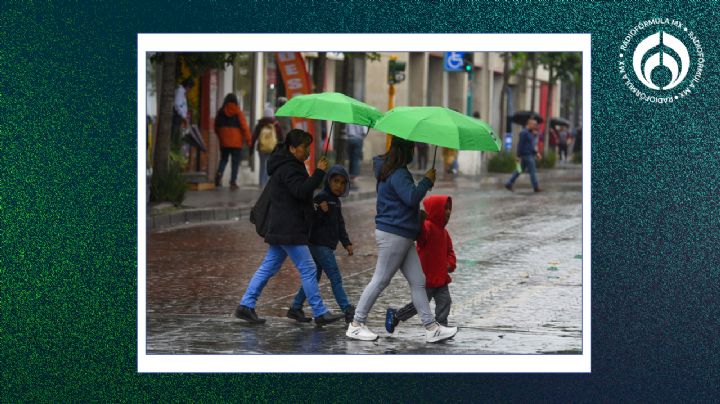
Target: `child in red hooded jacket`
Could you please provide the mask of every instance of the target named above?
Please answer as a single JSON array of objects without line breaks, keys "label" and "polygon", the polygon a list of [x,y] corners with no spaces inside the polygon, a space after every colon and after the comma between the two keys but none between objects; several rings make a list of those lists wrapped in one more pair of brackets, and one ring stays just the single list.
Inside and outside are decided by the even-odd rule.
[{"label": "child in red hooded jacket", "polygon": [[[451,238],[446,228],[452,209],[452,198],[446,195],[434,195],[425,198],[423,201],[426,217],[422,222],[421,228],[417,240],[416,247],[426,279],[425,288],[429,300],[435,299],[435,317],[439,324],[446,326],[451,304],[451,299],[448,285],[451,281],[449,273],[454,271],[456,267],[456,259]],[[387,308],[385,328],[389,333],[393,333],[400,321],[406,321],[418,313],[413,304],[410,303],[398,310],[391,308]]]}]

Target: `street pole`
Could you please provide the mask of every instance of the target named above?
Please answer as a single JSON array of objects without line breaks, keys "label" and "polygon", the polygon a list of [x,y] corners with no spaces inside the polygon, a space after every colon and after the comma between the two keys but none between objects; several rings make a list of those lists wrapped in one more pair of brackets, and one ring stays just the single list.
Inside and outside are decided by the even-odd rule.
[{"label": "street pole", "polygon": [[[395,88],[394,84],[389,84],[389,88],[388,93],[389,96],[388,101],[388,111],[394,108],[394,104]],[[386,152],[389,151],[392,140],[392,135],[387,133],[386,138]]]},{"label": "street pole", "polygon": [[467,96],[467,100],[466,115],[471,116],[472,116],[473,91],[472,90],[473,70],[468,71],[468,79]]}]

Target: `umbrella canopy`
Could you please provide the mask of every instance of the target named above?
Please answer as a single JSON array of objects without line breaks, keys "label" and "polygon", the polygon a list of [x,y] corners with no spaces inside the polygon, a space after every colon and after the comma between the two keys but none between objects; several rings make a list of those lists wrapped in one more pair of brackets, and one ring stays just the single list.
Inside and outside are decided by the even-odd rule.
[{"label": "umbrella canopy", "polygon": [[500,140],[490,125],[481,120],[473,118],[443,107],[397,107],[385,113],[372,127],[376,130],[394,135],[408,140],[431,144],[438,146],[462,150],[500,151]]},{"label": "umbrella canopy", "polygon": [[353,98],[337,92],[325,92],[319,93],[295,96],[276,111],[276,116],[285,116],[323,120],[336,121],[346,123],[351,123],[369,127],[381,117],[382,113],[375,108]]},{"label": "umbrella canopy", "polygon": [[535,112],[531,111],[518,111],[512,115],[511,119],[512,123],[518,124],[524,126],[525,126],[530,118],[534,118],[539,124],[543,123],[544,119],[540,115]]},{"label": "umbrella canopy", "polygon": [[570,121],[564,118],[558,117],[552,117],[550,121],[550,125],[553,126],[565,126],[570,127],[571,125]]}]

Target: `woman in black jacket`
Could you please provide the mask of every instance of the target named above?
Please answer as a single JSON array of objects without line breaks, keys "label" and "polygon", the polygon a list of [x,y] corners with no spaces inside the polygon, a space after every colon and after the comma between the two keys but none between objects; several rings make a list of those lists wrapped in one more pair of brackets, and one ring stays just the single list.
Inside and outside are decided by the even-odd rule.
[{"label": "woman in black jacket", "polygon": [[328,165],[324,156],[319,160],[317,168],[312,176],[308,175],[304,162],[308,158],[312,139],[310,134],[299,129],[293,129],[288,133],[284,143],[277,146],[268,160],[268,173],[272,176],[267,186],[270,186],[270,204],[268,229],[264,239],[269,245],[268,251],[261,265],[254,275],[235,313],[236,317],[254,323],[264,323],[265,319],[258,318],[255,310],[256,302],[268,280],[278,272],[286,258],[290,257],[300,273],[304,291],[312,308],[316,324],[326,324],[336,321],[345,315],[332,315],[325,306],[320,295],[316,275],[316,267],[308,247],[308,235],[313,208],[312,204],[313,192],[321,183]]}]

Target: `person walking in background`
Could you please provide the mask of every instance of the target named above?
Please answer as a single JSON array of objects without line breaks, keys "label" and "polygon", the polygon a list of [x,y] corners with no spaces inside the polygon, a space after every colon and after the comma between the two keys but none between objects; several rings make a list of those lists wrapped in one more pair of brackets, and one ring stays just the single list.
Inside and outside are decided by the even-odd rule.
[{"label": "person walking in background", "polygon": [[556,126],[550,126],[549,133],[549,144],[550,152],[556,155],[556,151],[558,147],[559,141],[559,137],[558,130]]},{"label": "person walking in background", "polygon": [[[573,161],[581,161],[582,155],[582,127],[580,126],[575,129],[575,132],[572,143],[573,147],[572,146],[573,152]],[[577,155],[578,157],[574,157]]]},{"label": "person walking in background", "polygon": [[[451,306],[451,299],[448,285],[452,280],[448,274],[456,269],[456,257],[454,252],[450,235],[446,228],[452,209],[452,199],[446,195],[432,195],[423,200],[425,211],[421,211],[421,225],[416,247],[426,279],[425,286],[428,300],[435,299],[435,317],[438,323],[444,326],[448,327],[448,318]],[[418,313],[411,301],[410,303],[398,310],[387,308],[385,328],[389,333],[393,333],[400,321],[406,321]]]},{"label": "person walking in background", "polygon": [[194,80],[191,78],[187,78],[180,83],[175,91],[174,99],[172,127],[171,133],[172,137],[172,141],[171,143],[174,149],[179,149],[181,146],[181,128],[188,128],[189,122],[187,96],[187,92],[191,90],[194,85]]},{"label": "person walking in background", "polygon": [[[541,159],[541,157],[536,148],[533,133],[537,127],[537,120],[530,118],[526,124],[526,128],[521,131],[517,151],[518,158],[521,162],[522,171],[527,169],[529,173],[534,192],[541,192],[536,176],[536,171],[535,158]],[[515,181],[519,176],[521,172],[515,171],[509,180],[505,184],[505,188],[513,192],[513,185]]]},{"label": "person walking in background", "polygon": [[559,161],[563,162],[567,162],[568,145],[570,140],[570,136],[569,131],[567,126],[561,126],[558,132],[558,143],[559,157]]},{"label": "person walking in background", "polygon": [[264,109],[263,117],[258,122],[254,128],[251,145],[251,150],[257,149],[260,161],[259,162],[260,169],[259,176],[259,184],[261,188],[265,186],[268,180],[267,169],[267,160],[276,146],[284,141],[284,133],[280,124],[276,118],[272,106]]},{"label": "person walking in background", "polygon": [[215,120],[215,132],[220,140],[221,152],[221,158],[215,178],[215,186],[221,186],[222,176],[230,156],[232,156],[231,171],[230,189],[234,190],[238,189],[237,180],[238,171],[242,154],[243,139],[248,146],[251,144],[251,136],[245,116],[238,106],[238,101],[235,94],[229,93],[225,98],[222,106],[217,113]]},{"label": "person walking in background", "polygon": [[[313,202],[315,210],[309,236],[309,249],[317,267],[317,277],[318,283],[323,272],[325,272],[330,282],[336,302],[345,315],[346,324],[352,320],[356,309],[350,304],[342,284],[342,278],[334,252],[339,241],[351,257],[354,253],[354,249],[346,230],[340,198],[348,196],[349,188],[349,178],[348,174],[342,165],[334,165],[327,173],[324,188],[314,197]],[[304,289],[300,287],[286,316],[301,322],[308,322],[312,320],[306,317],[302,309],[306,297]]]},{"label": "person walking in background", "polygon": [[426,331],[426,342],[435,342],[452,337],[457,331],[457,327],[444,327],[437,323],[432,315],[425,290],[425,279],[415,246],[415,240],[420,229],[419,216],[419,204],[433,185],[435,180],[435,169],[429,169],[422,180],[416,185],[407,167],[412,162],[414,151],[414,142],[393,136],[389,152],[373,159],[374,171],[377,179],[376,222],[375,234],[378,252],[378,256],[375,271],[370,282],[365,288],[358,303],[354,318],[347,330],[346,336],[353,339],[366,340],[374,340],[379,337],[367,327],[365,323],[372,307],[382,291],[386,288],[399,268],[410,286],[412,301],[419,314]]},{"label": "person walking in background", "polygon": [[356,177],[359,176],[360,170],[360,162],[363,156],[363,145],[365,137],[367,133],[367,129],[361,125],[351,124],[346,124],[345,129],[347,137],[347,151],[349,162],[349,167],[350,189],[353,190],[357,189],[355,182]]},{"label": "person walking in background", "polygon": [[444,160],[444,165],[446,173],[451,174],[458,174],[458,162],[457,164],[458,150],[453,149],[445,147],[442,152]]},{"label": "person walking in background", "polygon": [[328,166],[327,160],[323,157],[317,162],[317,167],[312,176],[308,175],[304,162],[309,157],[312,135],[298,128],[288,132],[284,143],[278,145],[268,160],[268,173],[272,176],[268,184],[270,195],[270,206],[267,219],[269,222],[264,241],[269,244],[268,251],[262,263],[253,276],[235,312],[236,317],[251,323],[259,324],[264,323],[266,319],[259,318],[255,311],[256,303],[268,281],[279,271],[285,259],[289,256],[299,271],[304,292],[312,308],[316,324],[321,325],[334,322],[345,316],[331,314],[324,304],[320,294],[316,277],[316,267],[308,247],[308,237],[313,209],[312,199],[314,190],[321,184]]},{"label": "person walking in background", "polygon": [[[291,117],[285,116],[281,116],[276,118],[279,123],[282,133],[285,134],[289,133],[290,130],[292,130],[292,122]],[[278,97],[276,103],[277,110],[280,108],[288,101],[286,97]]]}]

